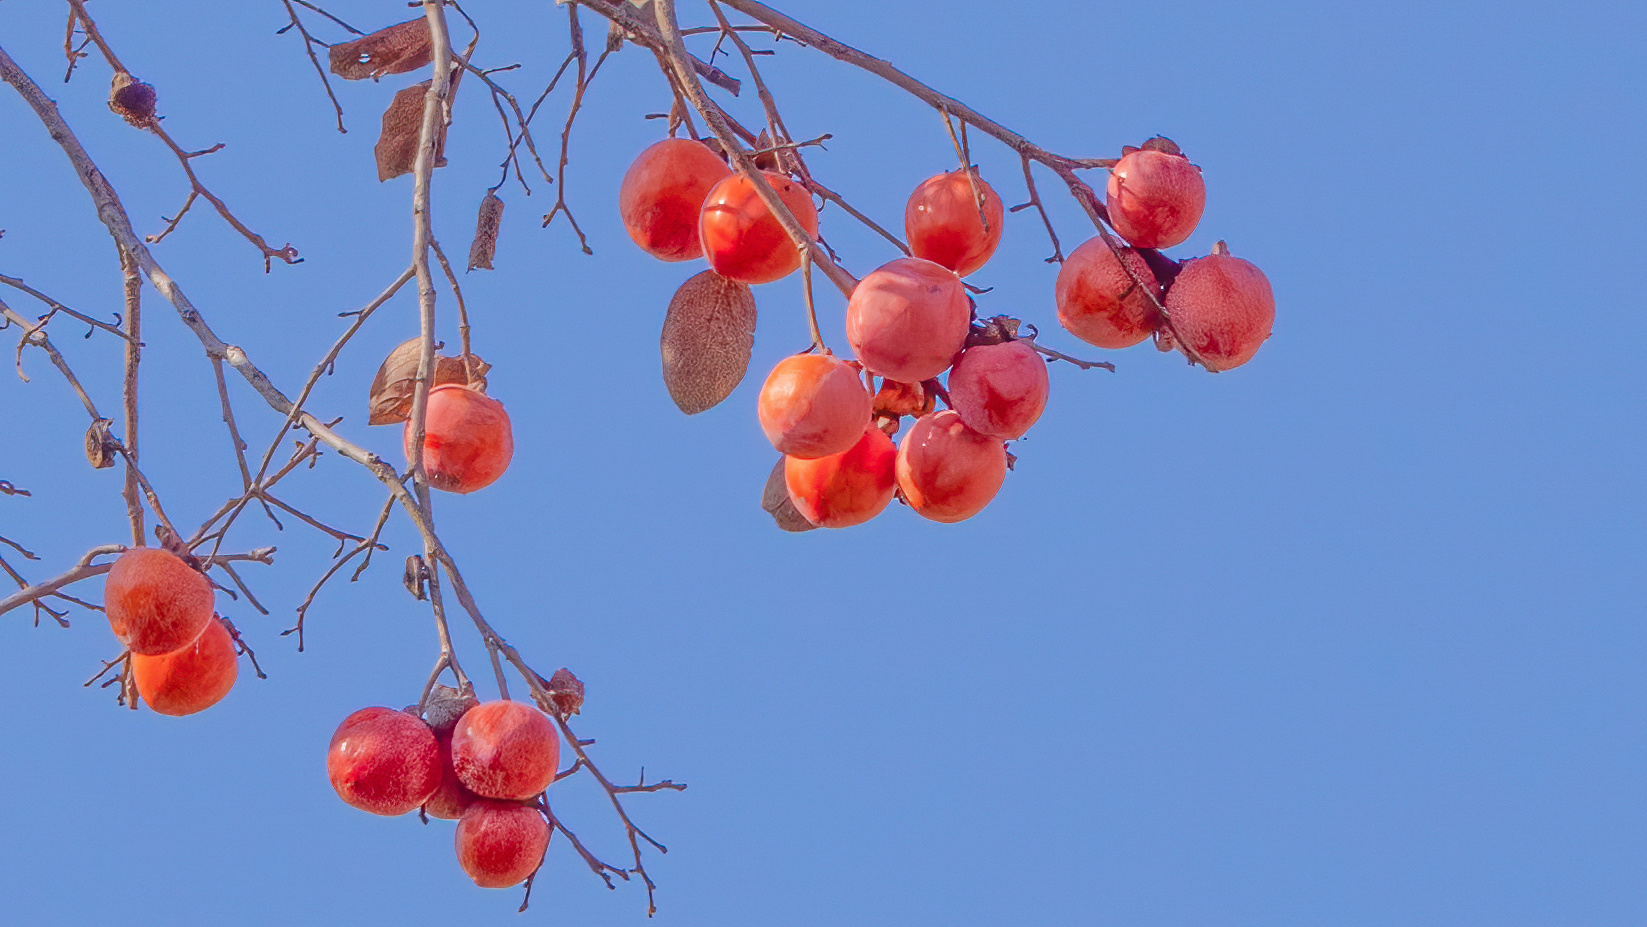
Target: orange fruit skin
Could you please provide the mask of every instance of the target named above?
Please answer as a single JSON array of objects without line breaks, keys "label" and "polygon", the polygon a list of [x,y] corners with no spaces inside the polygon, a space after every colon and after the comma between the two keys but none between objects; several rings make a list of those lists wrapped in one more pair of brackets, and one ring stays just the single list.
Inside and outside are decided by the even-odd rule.
[{"label": "orange fruit skin", "polygon": [[848,302],[845,324],[848,341],[864,367],[872,373],[901,382],[917,383],[937,376],[949,367],[964,345],[970,325],[971,306],[958,275],[937,263],[918,258],[899,258],[878,268],[859,281]]},{"label": "orange fruit skin", "polygon": [[894,495],[896,450],[887,434],[872,425],[865,429],[857,443],[845,452],[814,459],[785,457],[785,479],[794,507],[810,522],[821,527],[838,528],[860,524],[873,518],[886,508]]},{"label": "orange fruit skin", "polygon": [[1202,358],[1210,371],[1225,371],[1249,362],[1272,332],[1275,313],[1275,301],[1269,280],[1255,264],[1231,255],[1217,253],[1187,261],[1169,289],[1164,303],[1180,338]]},{"label": "orange fruit skin", "polygon": [[[1090,344],[1109,349],[1126,348],[1144,341],[1155,329],[1156,312],[1145,291],[1137,287],[1102,237],[1093,237],[1078,247],[1066,258],[1056,278],[1055,297],[1059,322],[1071,333]],[[1147,287],[1157,288],[1157,279],[1141,255],[1131,248],[1121,247],[1127,265]]]},{"label": "orange fruit skin", "polygon": [[481,798],[475,800],[459,818],[454,840],[455,849],[460,865],[478,886],[484,888],[506,888],[520,883],[532,874],[541,863],[551,836],[551,827],[542,814],[529,804]]},{"label": "orange fruit skin", "polygon": [[988,261],[1000,243],[1004,220],[1002,201],[990,185],[978,177],[976,183],[984,198],[982,219],[967,173],[953,171],[929,178],[915,189],[906,204],[905,229],[910,249],[914,256],[933,261],[964,277],[977,271]]},{"label": "orange fruit skin", "polygon": [[421,806],[434,793],[441,780],[440,752],[432,730],[420,718],[385,707],[372,707],[356,711],[344,719],[332,737],[327,756],[327,773],[334,790],[347,804],[370,813],[389,816],[402,815]]},{"label": "orange fruit skin", "polygon": [[1014,439],[1023,435],[1040,417],[1046,406],[1049,390],[1047,366],[1033,348],[1022,340],[992,345],[976,345],[963,351],[950,371],[947,387],[955,410],[969,427],[982,434],[1001,439]]},{"label": "orange fruit skin", "polygon": [[712,188],[731,173],[731,169],[713,152],[700,142],[688,139],[665,139],[645,149],[627,169],[619,190],[619,209],[624,226],[635,243],[649,254],[662,260],[675,262],[702,257],[703,251],[698,232],[698,222],[703,203]]},{"label": "orange fruit skin", "polygon": [[[713,269],[722,276],[749,284],[769,283],[780,279],[800,268],[800,252],[758,194],[752,180],[735,172],[718,183],[703,202],[699,223],[699,230],[704,253]],[[801,184],[782,174],[763,172],[765,178],[809,235],[817,237],[818,217],[810,195]]]},{"label": "orange fruit skin", "polygon": [[966,425],[953,409],[922,416],[910,429],[898,450],[896,465],[897,482],[906,500],[918,514],[935,521],[951,523],[967,519],[981,511],[995,496],[1003,484],[1007,468],[1005,449],[1000,439],[980,434]]},{"label": "orange fruit skin", "polygon": [[1200,169],[1183,156],[1145,149],[1127,153],[1112,169],[1107,188],[1107,209],[1113,228],[1132,245],[1141,248],[1162,248],[1174,246],[1188,239],[1197,226],[1205,206],[1206,188]]},{"label": "orange fruit skin", "polygon": [[132,548],[121,554],[109,572],[105,584],[105,611],[114,634],[133,654],[158,655],[178,650],[196,639],[214,615],[214,594],[209,580],[177,556],[157,548]]},{"label": "orange fruit skin", "polygon": [[[506,470],[512,458],[513,446],[510,420],[501,402],[460,384],[444,384],[429,390],[425,419],[424,468],[430,486],[448,492],[469,493],[493,484]],[[412,422],[405,424],[403,444],[408,460],[412,459]]]},{"label": "orange fruit skin", "polygon": [[787,455],[805,458],[816,458],[845,451],[858,441],[871,414],[872,398],[855,368],[831,355],[803,354],[786,357],[776,365],[763,385],[757,404],[758,417],[763,431],[777,450]]},{"label": "orange fruit skin", "polygon": [[194,641],[173,653],[154,655],[132,654],[132,670],[135,684],[142,701],[157,713],[172,716],[183,716],[201,711],[221,701],[235,685],[238,673],[236,645],[222,621],[214,617],[206,625]]},{"label": "orange fruit skin", "polygon": [[558,767],[560,734],[548,717],[531,705],[507,700],[497,700],[480,704],[465,713],[453,729],[451,745],[452,766],[460,782],[480,797],[508,800],[526,800],[542,792],[552,783]]}]

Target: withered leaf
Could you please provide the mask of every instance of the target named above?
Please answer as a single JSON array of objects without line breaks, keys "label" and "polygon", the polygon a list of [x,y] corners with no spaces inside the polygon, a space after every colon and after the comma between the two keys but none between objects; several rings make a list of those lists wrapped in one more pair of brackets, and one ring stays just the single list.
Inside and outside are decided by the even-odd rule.
[{"label": "withered leaf", "polygon": [[478,212],[476,230],[469,254],[467,269],[492,269],[497,239],[504,207],[503,201],[497,197],[495,191],[489,191],[482,201]]},{"label": "withered leaf", "polygon": [[682,411],[690,415],[709,409],[726,398],[744,378],[751,357],[756,323],[756,306],[750,287],[707,270],[688,279],[671,298],[660,340],[663,376],[668,392]]},{"label": "withered leaf", "polygon": [[413,554],[407,557],[403,576],[403,586],[417,599],[422,601],[427,599],[426,585],[429,578],[429,572],[425,563],[420,555]]},{"label": "withered leaf", "polygon": [[[409,417],[416,385],[421,351],[421,338],[414,338],[400,344],[388,355],[375,376],[370,390],[368,425],[403,423]],[[485,375],[491,367],[477,355],[470,354],[466,365],[463,357],[437,357],[433,386],[456,383],[484,392],[486,387]]]},{"label": "withered leaf", "polygon": [[387,27],[357,40],[333,46],[329,49],[330,70],[346,80],[377,79],[383,75],[405,73],[431,63],[431,44],[427,20],[420,18]]},{"label": "withered leaf", "polygon": [[565,667],[557,670],[550,679],[546,687],[551,701],[563,716],[567,716],[580,713],[585,695],[585,688],[583,683]]},{"label": "withered leaf", "polygon": [[423,716],[427,724],[439,734],[449,734],[463,714],[478,704],[476,697],[471,693],[437,683],[431,690],[424,707]]},{"label": "withered leaf", "polygon": [[[415,170],[425,99],[432,82],[427,81],[398,91],[383,115],[380,137],[374,149],[380,183]],[[442,167],[447,163],[443,156],[445,133],[444,127],[437,124],[435,148],[435,167]]]},{"label": "withered leaf", "polygon": [[97,419],[88,429],[85,435],[85,453],[89,463],[95,468],[101,469],[113,466],[114,458],[117,453],[117,446],[109,431],[112,421],[108,419]]},{"label": "withered leaf", "polygon": [[789,493],[785,476],[785,458],[780,458],[769,475],[763,490],[762,508],[771,515],[779,528],[789,532],[801,532],[812,530],[817,527],[805,518],[794,505]]},{"label": "withered leaf", "polygon": [[113,76],[108,104],[110,109],[134,127],[149,128],[155,124],[156,94],[153,86],[136,79],[124,71],[117,71]]}]

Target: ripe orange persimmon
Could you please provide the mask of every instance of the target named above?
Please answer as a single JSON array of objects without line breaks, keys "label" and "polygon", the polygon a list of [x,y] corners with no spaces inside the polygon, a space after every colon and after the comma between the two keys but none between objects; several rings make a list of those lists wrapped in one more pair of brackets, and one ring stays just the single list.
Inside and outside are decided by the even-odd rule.
[{"label": "ripe orange persimmon", "polygon": [[645,149],[627,169],[619,190],[619,207],[624,226],[635,243],[652,256],[668,261],[687,261],[703,255],[698,229],[703,202],[712,188],[732,172],[725,162],[701,142],[689,139],[665,139]]},{"label": "ripe orange persimmon", "polygon": [[[426,415],[423,463],[430,486],[449,492],[468,493],[490,485],[504,473],[512,459],[513,443],[509,417],[500,402],[462,384],[445,384],[429,390]],[[403,441],[408,460],[412,457],[412,423],[407,421]]]},{"label": "ripe orange persimmon", "polygon": [[[738,173],[724,179],[713,188],[703,203],[699,228],[704,253],[713,269],[722,276],[748,284],[772,283],[800,267],[800,253],[777,219],[768,209],[748,177]],[[807,233],[815,238],[818,230],[818,218],[809,193],[801,184],[782,174],[763,171],[764,176]]]},{"label": "ripe orange persimmon", "polygon": [[1271,333],[1275,312],[1274,296],[1266,275],[1252,263],[1229,254],[1226,243],[1219,241],[1210,255],[1186,261],[1169,289],[1164,303],[1179,336],[1204,362],[1209,371],[1225,371],[1244,364],[1253,357]]},{"label": "ripe orange persimmon", "polygon": [[1027,341],[1015,340],[993,345],[975,345],[964,350],[949,372],[947,387],[953,407],[967,425],[979,433],[1001,439],[1014,439],[1023,435],[1038,419],[1044,410],[1049,392],[1049,379],[1046,364]]},{"label": "ripe orange persimmon", "polygon": [[1000,439],[978,433],[966,425],[954,410],[945,410],[921,417],[909,430],[898,449],[896,463],[897,482],[906,500],[917,513],[932,520],[949,523],[961,521],[979,512],[992,500],[1003,484],[1007,467],[1006,452]]},{"label": "ripe orange persimmon", "polygon": [[[917,187],[906,204],[905,227],[909,247],[914,256],[933,261],[965,277],[982,267],[998,247],[1003,229],[1004,213],[1001,201],[991,186],[971,170],[972,180],[967,172],[955,171],[933,176]],[[984,200],[981,210],[973,191],[974,180]]]},{"label": "ripe orange persimmon", "polygon": [[181,716],[201,711],[219,702],[232,689],[237,677],[237,647],[221,619],[214,617],[208,622],[194,641],[171,653],[156,655],[132,654],[131,668],[135,685],[142,701],[159,714]]},{"label": "ripe orange persimmon", "polygon": [[[1055,299],[1059,322],[1072,334],[1095,346],[1113,349],[1129,347],[1145,340],[1156,328],[1158,315],[1145,289],[1136,285],[1103,237],[1099,236],[1090,239],[1071,252],[1060,269],[1055,282]],[[1142,256],[1135,249],[1119,246],[1127,267],[1151,291],[1157,287],[1157,279]]]},{"label": "ripe orange persimmon", "polygon": [[344,719],[333,735],[327,755],[327,773],[337,795],[352,806],[375,814],[393,816],[414,810],[429,799],[441,782],[441,757],[434,733],[422,720],[407,713],[384,707],[361,708]]},{"label": "ripe orange persimmon", "polygon": [[498,700],[480,704],[466,712],[453,728],[451,744],[451,763],[459,781],[477,795],[493,799],[524,800],[543,792],[553,780],[558,767],[560,734],[548,717],[530,705],[508,700]]},{"label": "ripe orange persimmon", "polygon": [[115,635],[133,654],[156,655],[174,652],[195,640],[213,617],[214,593],[206,577],[172,553],[156,548],[132,548],[122,553],[109,571],[105,585],[105,612]]},{"label": "ripe orange persimmon", "polygon": [[918,258],[902,258],[889,262],[861,279],[849,299],[845,323],[847,338],[862,365],[871,373],[902,382],[919,382],[937,376],[948,368],[964,345],[970,326],[971,308],[964,286],[952,271],[934,262]]},{"label": "ripe orange persimmon", "polygon": [[1129,243],[1140,248],[1166,248],[1182,243],[1192,234],[1205,207],[1206,189],[1200,168],[1190,162],[1171,140],[1158,137],[1145,142],[1142,148],[1128,151],[1112,169],[1107,188],[1107,210],[1112,226]]},{"label": "ripe orange persimmon", "polygon": [[536,807],[518,802],[480,798],[471,803],[459,819],[454,839],[455,849],[460,865],[477,885],[484,888],[505,888],[521,883],[540,866],[551,835],[551,826]]},{"label": "ripe orange persimmon", "polygon": [[817,458],[845,451],[858,441],[870,416],[872,399],[855,367],[829,354],[800,354],[785,358],[776,365],[763,386],[758,400],[757,413],[763,430],[776,449],[787,455],[805,458]]},{"label": "ripe orange persimmon", "polygon": [[785,479],[792,503],[804,518],[821,527],[838,528],[861,524],[878,515],[890,502],[894,492],[896,451],[890,438],[881,430],[871,425],[865,429],[859,441],[845,452],[813,459],[786,456],[784,464]]}]

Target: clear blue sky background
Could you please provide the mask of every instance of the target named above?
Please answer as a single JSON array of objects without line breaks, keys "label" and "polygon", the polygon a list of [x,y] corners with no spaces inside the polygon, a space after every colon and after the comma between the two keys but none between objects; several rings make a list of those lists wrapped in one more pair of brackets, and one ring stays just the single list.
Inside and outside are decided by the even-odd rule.
[{"label": "clear blue sky background", "polygon": [[[772,457],[752,410],[763,372],[807,342],[797,279],[764,287],[752,376],[724,406],[688,420],[659,383],[656,337],[670,292],[695,266],[654,263],[624,237],[613,202],[623,168],[661,129],[667,97],[650,55],[630,47],[607,62],[575,130],[566,193],[597,254],[584,257],[563,222],[539,229],[554,189],[510,187],[497,271],[463,279],[493,388],[515,420],[515,466],[487,492],[438,500],[437,516],[488,614],[543,671],[569,665],[589,686],[579,728],[613,776],[675,777],[691,789],[632,800],[635,817],[672,850],[648,856],[665,925],[1156,924],[1591,925],[1647,923],[1647,631],[1643,627],[1643,230],[1647,7],[1638,3],[1120,4],[796,2],[791,12],[961,98],[1053,150],[1091,158],[1166,133],[1203,166],[1211,195],[1201,229],[1176,255],[1204,254],[1218,238],[1266,270],[1279,300],[1275,336],[1247,368],[1213,377],[1145,346],[1113,354],[1116,374],[1053,368],[1051,405],[994,505],[968,523],[941,527],[896,507],[865,528],[781,535],[755,505]],[[303,655],[279,635],[331,552],[313,532],[245,518],[230,547],[280,546],[277,566],[247,571],[272,616],[223,600],[270,670],[196,718],[125,712],[81,682],[119,649],[96,614],[36,630],[22,611],[0,620],[10,746],[0,752],[0,893],[14,924],[642,923],[644,891],[607,891],[558,838],[523,919],[517,893],[476,890],[452,860],[450,823],[368,817],[339,803],[323,776],[329,733],[354,708],[412,703],[437,651],[430,619],[399,585],[413,537],[397,518],[377,567],[321,593]],[[341,136],[280,4],[97,3],[93,10],[128,66],[157,86],[167,127],[185,147],[229,146],[196,167],[247,223],[308,259],[272,272],[202,204],[155,253],[219,330],[291,391],[357,308],[407,265],[410,178],[378,184],[370,156],[382,107],[418,74],[338,86],[351,132]],[[56,574],[88,547],[125,537],[118,474],[81,463],[82,412],[40,353],[27,353],[31,385],[0,375],[0,474],[35,494],[0,500],[0,531],[40,553],[30,578]],[[914,183],[953,164],[939,118],[887,86],[787,43],[767,69],[794,133],[835,135],[810,161],[821,178],[891,225]],[[58,149],[9,89],[0,94],[0,269],[91,313],[117,309],[120,283],[110,244]],[[196,343],[150,290],[143,409],[146,464],[175,520],[196,524],[239,488],[207,366]],[[0,43],[46,86],[146,232],[158,231],[186,191],[168,153],[104,109],[108,69],[94,58],[64,87],[61,3],[0,3]],[[465,80],[434,203],[438,235],[459,256],[502,153],[502,131],[477,82]],[[365,388],[381,356],[417,329],[410,291],[373,319],[311,405],[351,437],[398,461],[399,429],[365,427]],[[524,64],[502,78],[529,100],[567,50],[564,12],[549,3],[476,4],[482,65]],[[1054,346],[1080,347],[1055,327],[1048,243],[1032,211],[1011,216],[980,307],[1038,322]],[[369,527],[383,496],[364,471],[332,455],[282,487],[289,500],[356,532]],[[555,787],[555,805],[597,852],[620,863],[627,848],[598,790],[580,779]],[[118,343],[59,321],[55,335],[104,407],[118,406]],[[823,231],[860,275],[894,255],[829,208]],[[974,134],[976,158],[1009,205],[1024,200],[1016,159]],[[249,440],[265,445],[279,421],[236,379],[231,388]],[[408,18],[403,3],[338,0],[332,9],[366,29]],[[1067,249],[1090,227],[1043,177]],[[559,89],[536,124],[551,149],[569,96]],[[842,344],[840,299],[823,298],[825,336]]]}]

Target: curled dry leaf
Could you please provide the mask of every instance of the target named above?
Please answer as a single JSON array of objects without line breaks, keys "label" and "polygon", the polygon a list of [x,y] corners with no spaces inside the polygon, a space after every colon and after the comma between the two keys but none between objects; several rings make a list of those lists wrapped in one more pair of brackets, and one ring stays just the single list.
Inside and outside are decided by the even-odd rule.
[{"label": "curled dry leaf", "polygon": [[85,453],[88,460],[94,468],[101,469],[113,466],[116,449],[116,444],[109,432],[113,420],[105,419],[97,419],[88,429],[85,435]]},{"label": "curled dry leaf", "polygon": [[561,714],[567,716],[580,713],[584,699],[585,685],[565,667],[557,670],[551,677],[546,686],[551,701]]},{"label": "curled dry leaf", "polygon": [[[368,425],[401,424],[409,418],[417,381],[419,360],[421,356],[421,338],[412,338],[396,347],[383,362],[371,385]],[[484,393],[487,383],[485,375],[492,368],[478,356],[470,354],[466,362],[464,357],[437,357],[435,375],[431,386],[457,383]]]},{"label": "curled dry leaf", "polygon": [[683,412],[690,415],[709,409],[726,398],[745,377],[751,355],[756,324],[756,305],[749,285],[722,277],[710,269],[689,278],[671,298],[660,340],[663,376],[668,392]]},{"label": "curled dry leaf", "polygon": [[762,508],[771,515],[778,526],[783,530],[791,532],[801,532],[812,530],[817,527],[805,518],[794,505],[789,494],[785,473],[785,460],[781,457],[769,475],[763,491]]},{"label": "curled dry leaf", "polygon": [[[383,115],[380,137],[374,148],[374,153],[380,182],[412,172],[415,167],[421,128],[425,98],[432,82],[426,81],[398,91]],[[437,136],[435,144],[435,167],[443,167],[447,163],[443,156],[445,127],[437,124]]]},{"label": "curled dry leaf", "polygon": [[449,733],[463,714],[478,704],[478,700],[473,694],[437,683],[431,690],[424,707],[423,717],[428,725],[435,731],[442,734]]},{"label": "curled dry leaf", "polygon": [[482,201],[478,212],[476,230],[469,254],[467,269],[493,269],[493,261],[504,205],[503,201],[497,197],[495,191],[488,191]]},{"label": "curled dry leaf", "polygon": [[383,75],[405,73],[429,64],[431,60],[431,43],[427,20],[420,18],[390,26],[356,40],[331,47],[329,52],[330,70],[346,80],[377,79]]},{"label": "curled dry leaf", "polygon": [[420,555],[414,554],[406,558],[403,576],[403,585],[419,602],[427,599],[426,585],[429,577],[428,568]]},{"label": "curled dry leaf", "polygon": [[110,109],[134,127],[149,128],[155,124],[156,92],[152,86],[134,78],[126,71],[117,71],[113,76],[108,104]]}]

